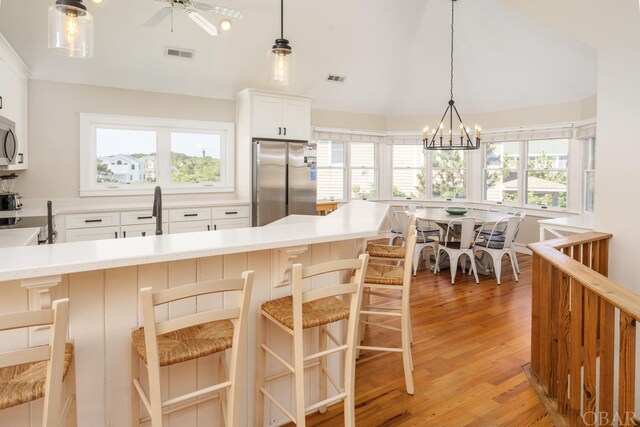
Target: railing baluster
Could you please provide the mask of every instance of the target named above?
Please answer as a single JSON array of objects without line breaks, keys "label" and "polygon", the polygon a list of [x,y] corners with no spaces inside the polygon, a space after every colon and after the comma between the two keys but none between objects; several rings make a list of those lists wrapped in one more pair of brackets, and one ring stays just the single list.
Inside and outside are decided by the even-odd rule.
[{"label": "railing baluster", "polygon": [[545,393],[549,395],[554,387],[551,387],[551,350],[552,346],[551,323],[551,264],[545,260],[541,260],[540,275],[540,367],[539,376]]},{"label": "railing baluster", "polygon": [[591,267],[591,257],[590,242],[588,242],[582,244],[582,262],[585,266],[590,267]]},{"label": "railing baluster", "polygon": [[560,317],[558,314],[560,310],[559,304],[560,294],[560,280],[561,272],[552,266],[550,273],[550,279],[549,283],[550,291],[550,335],[549,368],[549,398],[556,398],[557,394],[559,375],[559,353],[559,339],[560,333],[559,329]]},{"label": "railing baluster", "polygon": [[540,311],[540,288],[541,258],[538,254],[533,254],[532,263],[532,312],[531,335],[531,370],[536,377],[540,378]]},{"label": "railing baluster", "polygon": [[631,316],[626,313],[621,311],[620,316],[620,342],[619,381],[619,393],[618,416],[620,421],[620,425],[633,425],[633,416],[635,400],[635,360],[636,338],[636,322]]},{"label": "railing baluster", "polygon": [[583,364],[584,364],[583,395],[583,413],[596,413],[596,366],[597,350],[596,345],[598,322],[598,296],[589,290],[585,290],[584,331]]},{"label": "railing baluster", "polygon": [[557,383],[556,395],[558,399],[558,408],[561,414],[566,414],[568,409],[569,351],[570,311],[570,281],[568,276],[559,270],[556,270],[558,278],[558,304],[556,308],[558,330],[557,335]]},{"label": "railing baluster", "polygon": [[609,240],[601,240],[599,247],[600,256],[599,254],[600,263],[598,267],[597,271],[604,276],[608,276],[608,268],[609,246]]},{"label": "railing baluster", "polygon": [[614,343],[615,311],[613,306],[601,298],[600,303],[600,374],[599,400],[600,426],[613,425],[614,406],[613,402],[614,388]]},{"label": "railing baluster", "polygon": [[572,279],[570,284],[571,290],[570,338],[570,350],[569,354],[570,362],[570,415],[571,425],[577,425],[581,424],[580,412],[582,392],[581,371],[582,364],[581,357],[583,322],[583,286],[579,281]]}]

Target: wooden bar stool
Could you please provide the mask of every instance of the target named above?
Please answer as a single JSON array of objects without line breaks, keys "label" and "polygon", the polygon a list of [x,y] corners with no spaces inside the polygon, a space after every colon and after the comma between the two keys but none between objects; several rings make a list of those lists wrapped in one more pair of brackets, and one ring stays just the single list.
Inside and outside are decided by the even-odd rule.
[{"label": "wooden bar stool", "polygon": [[[162,427],[164,416],[218,397],[225,425],[235,427],[240,425],[237,411],[242,389],[237,383],[239,354],[245,353],[248,313],[254,275],[252,271],[242,273],[242,278],[206,281],[178,287],[153,293],[151,288],[140,289],[140,307],[144,326],[132,331],[132,352],[131,369],[132,385],[131,396],[132,400],[131,425],[136,427],[142,422],[151,421],[152,427]],[[160,368],[220,352],[222,356],[227,349],[231,349],[230,365],[226,381],[187,394],[162,401],[161,397]],[[238,305],[184,316],[161,322],[156,322],[154,307],[175,301],[198,296],[239,290]],[[139,380],[138,357],[146,364],[149,383],[149,395],[144,391]],[[223,377],[227,376],[226,361],[220,356],[218,370]],[[145,405],[150,417],[139,419],[140,401]]]},{"label": "wooden bar stool", "polygon": [[[271,402],[299,427],[305,427],[305,414],[317,410],[324,412],[327,406],[344,400],[344,425],[350,427],[355,425],[355,398],[354,394],[355,372],[355,351],[358,316],[358,310],[361,300],[364,270],[368,261],[368,255],[362,255],[357,259],[341,260],[324,263],[304,268],[299,264],[292,265],[292,295],[263,303],[261,309],[258,330],[259,348],[258,352],[257,379],[256,426],[264,426],[264,397],[268,398]],[[268,320],[293,337],[294,355],[293,364],[289,363],[273,349],[265,344],[265,331]],[[295,416],[265,388],[265,383],[289,375],[294,375]],[[354,274],[350,283],[303,292],[303,279],[334,272],[346,272],[342,279],[347,283]],[[319,391],[320,401],[305,407],[305,394],[304,379],[305,369],[318,366],[320,370]],[[344,350],[344,380],[342,384],[334,380],[329,374],[327,366],[328,356]],[[303,330],[319,326],[320,339],[319,352],[305,356],[304,351]],[[327,329],[326,324],[348,319],[346,340],[343,344]],[[280,363],[287,369],[284,373],[265,378],[265,361],[267,353]],[[335,396],[327,398],[327,378],[337,392]],[[349,305],[337,297],[349,295]],[[328,340],[334,343],[335,347],[328,349]]]},{"label": "wooden bar stool", "polygon": [[51,325],[49,344],[0,354],[0,409],[5,409],[39,399],[44,397],[43,427],[58,427],[66,425],[69,414],[75,419],[75,411],[70,411],[75,399],[75,382],[73,377],[70,381],[72,391],[62,404],[62,385],[69,372],[74,370],[72,366],[73,352],[73,344],[66,342],[68,326],[69,299],[55,300],[51,309],[0,315],[0,331]]},{"label": "wooden bar stool", "polygon": [[[402,264],[401,266],[376,263],[369,263],[364,281],[364,286],[359,327],[359,343],[363,343],[366,325],[370,325],[396,331],[401,333],[401,347],[385,347],[358,345],[357,357],[362,350],[389,352],[398,352],[403,354],[403,364],[407,394],[414,395],[413,366],[411,350],[412,335],[411,330],[410,307],[410,286],[411,286],[413,254],[416,246],[417,234],[415,225],[411,225],[406,235],[404,251],[399,251],[397,246],[393,246],[384,248],[383,245],[367,245],[371,255],[376,254],[376,259]],[[400,328],[369,321],[369,316],[383,316],[400,318]],[[378,297],[397,300],[401,302],[400,307],[392,307],[371,304],[371,295]],[[410,219],[409,224],[414,224]],[[391,253],[395,256],[387,256]]]}]

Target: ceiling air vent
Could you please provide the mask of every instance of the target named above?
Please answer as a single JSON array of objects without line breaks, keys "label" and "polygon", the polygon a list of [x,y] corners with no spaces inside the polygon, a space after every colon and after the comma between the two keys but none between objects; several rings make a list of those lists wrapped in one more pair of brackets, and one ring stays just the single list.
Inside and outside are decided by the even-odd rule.
[{"label": "ceiling air vent", "polygon": [[347,78],[344,76],[332,75],[328,75],[327,80],[333,82],[342,83]]},{"label": "ceiling air vent", "polygon": [[181,49],[177,48],[167,47],[165,52],[167,56],[171,57],[187,59],[193,59],[195,53],[193,50]]}]

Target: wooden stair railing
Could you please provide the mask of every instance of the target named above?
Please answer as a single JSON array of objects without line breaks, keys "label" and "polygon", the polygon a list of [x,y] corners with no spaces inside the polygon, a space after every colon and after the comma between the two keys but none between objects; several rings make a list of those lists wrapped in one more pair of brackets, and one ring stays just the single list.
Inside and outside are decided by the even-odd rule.
[{"label": "wooden stair railing", "polygon": [[[607,278],[610,234],[590,232],[528,245],[533,253],[531,356],[530,374],[554,406],[563,423],[570,425],[634,425],[636,321],[640,319],[640,296]],[[614,377],[615,345],[619,347],[619,376]],[[619,338],[616,343],[615,309],[619,310]],[[614,389],[618,388],[618,405],[614,409]]]}]

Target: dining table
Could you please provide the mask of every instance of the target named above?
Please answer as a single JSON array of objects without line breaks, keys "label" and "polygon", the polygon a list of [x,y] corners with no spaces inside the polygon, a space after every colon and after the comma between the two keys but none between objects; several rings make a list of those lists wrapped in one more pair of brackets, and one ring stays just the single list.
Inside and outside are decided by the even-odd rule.
[{"label": "dining table", "polygon": [[[443,207],[438,208],[417,208],[414,210],[410,209],[405,212],[413,215],[419,220],[432,222],[438,225],[443,231],[442,236],[444,237],[450,222],[453,220],[465,218],[469,217],[474,218],[480,223],[484,223],[484,227],[489,229],[501,220],[510,216],[508,213],[475,209],[470,209],[464,214],[460,214],[456,215],[448,213]],[[487,275],[491,275],[491,260],[484,251],[482,256],[476,256],[476,263],[478,274]],[[443,257],[443,262],[448,263],[447,257]],[[447,265],[440,264],[440,268],[447,268]],[[454,232],[449,235],[455,235],[455,230],[451,230]]]}]

